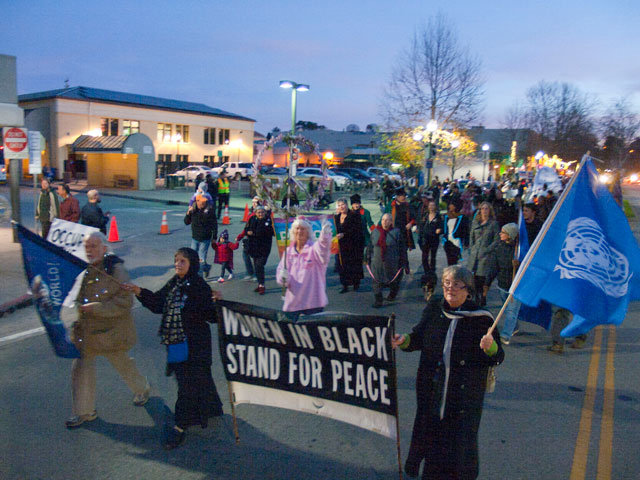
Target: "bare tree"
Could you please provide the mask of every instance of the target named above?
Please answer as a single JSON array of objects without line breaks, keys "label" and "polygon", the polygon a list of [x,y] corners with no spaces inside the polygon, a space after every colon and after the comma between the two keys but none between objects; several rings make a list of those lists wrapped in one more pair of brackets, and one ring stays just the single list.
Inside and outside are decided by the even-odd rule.
[{"label": "bare tree", "polygon": [[608,109],[601,121],[601,127],[607,149],[608,160],[614,168],[621,168],[626,162],[629,156],[632,143],[636,140],[640,132],[640,116],[632,112],[630,103],[627,97],[622,97],[613,103]]},{"label": "bare tree", "polygon": [[594,130],[593,112],[597,104],[596,100],[583,93],[576,87],[567,83],[549,82],[543,80],[529,89],[527,93],[526,120],[529,127],[539,134],[540,148],[551,154],[556,154],[565,159],[579,159],[583,153],[592,148],[598,143]]},{"label": "bare tree", "polygon": [[392,72],[391,79],[384,92],[382,103],[382,109],[388,128],[400,128],[412,126],[418,123],[423,124],[432,119],[437,120],[439,128],[451,127],[456,128],[468,125],[478,117],[482,109],[483,85],[482,67],[481,62],[477,57],[471,54],[467,47],[460,44],[456,31],[443,15],[441,14],[431,18],[427,24],[414,34],[411,46],[400,58]]}]

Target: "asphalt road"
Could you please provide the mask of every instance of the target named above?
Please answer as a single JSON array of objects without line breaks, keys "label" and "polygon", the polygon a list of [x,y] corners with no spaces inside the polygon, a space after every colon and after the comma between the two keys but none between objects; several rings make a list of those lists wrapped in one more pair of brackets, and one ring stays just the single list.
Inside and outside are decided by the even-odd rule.
[{"label": "asphalt road", "polygon": [[[226,385],[218,356],[214,355],[214,376],[227,414],[205,430],[190,429],[185,446],[172,452],[162,451],[159,442],[177,394],[173,379],[164,376],[164,353],[156,336],[159,318],[136,304],[135,317],[140,340],[131,352],[154,388],[152,399],[144,408],[134,408],[126,386],[104,360],[98,363],[98,420],[76,431],[68,431],[63,424],[71,409],[70,361],[55,357],[45,335],[35,334],[0,346],[0,479],[283,479],[398,479],[395,442],[357,427],[301,413],[265,407],[238,405],[240,444],[235,444]],[[480,435],[481,479],[639,479],[640,386],[636,378],[640,344],[639,306],[632,304],[624,324],[615,330],[607,328],[590,335],[588,347],[558,356],[548,353],[549,335],[536,326],[527,324],[506,349],[506,361],[499,367],[496,391],[486,397]],[[152,289],[161,287],[172,274],[173,254],[178,247],[190,244],[190,231],[183,223],[184,207],[104,197],[102,207],[116,215],[122,241],[112,248],[123,259],[135,283]],[[417,321],[424,304],[418,282],[420,273],[406,277],[398,301],[380,310],[374,310],[370,281],[364,282],[361,291],[340,295],[337,275],[330,270],[328,281],[329,310],[397,315],[397,331],[407,331]],[[267,295],[259,296],[252,291],[255,285],[241,280],[244,268],[240,251],[235,254],[236,280],[214,285],[227,299],[279,308],[282,303],[274,277],[277,255],[274,246],[267,269]],[[415,408],[414,380],[419,354],[397,354],[401,446],[403,462],[408,449]],[[31,307],[0,319],[0,336],[41,326]],[[167,211],[170,235],[158,235],[162,212]],[[234,216],[229,229],[232,239],[241,229],[240,216]],[[626,192],[640,214],[640,192],[636,189]],[[500,309],[497,294],[492,288],[489,305],[495,313]],[[418,251],[409,256],[413,272],[420,264]],[[24,198],[23,217],[32,205]],[[439,268],[446,263],[440,250]]]}]

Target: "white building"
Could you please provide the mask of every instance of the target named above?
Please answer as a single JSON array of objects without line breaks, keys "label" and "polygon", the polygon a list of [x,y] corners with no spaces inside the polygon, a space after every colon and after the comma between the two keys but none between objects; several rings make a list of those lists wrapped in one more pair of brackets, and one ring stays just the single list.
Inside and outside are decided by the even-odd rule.
[{"label": "white building", "polygon": [[156,158],[157,171],[160,176],[172,172],[189,164],[206,164],[211,166],[228,161],[252,162],[255,120],[201,104],[85,87],[71,87],[63,89],[27,94],[18,96],[19,106],[24,109],[25,125],[28,129],[40,131],[48,143],[44,161],[48,158],[49,166],[56,169],[56,177],[61,179],[68,160],[74,160],[74,167],[79,177],[86,173],[83,154],[75,154],[73,144],[81,135],[102,136],[113,136],[143,133],[152,140]]}]

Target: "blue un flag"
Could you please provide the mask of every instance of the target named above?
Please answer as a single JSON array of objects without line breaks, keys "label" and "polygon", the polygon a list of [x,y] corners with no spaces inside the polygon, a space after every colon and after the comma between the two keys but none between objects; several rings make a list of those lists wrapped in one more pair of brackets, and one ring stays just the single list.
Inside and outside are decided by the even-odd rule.
[{"label": "blue un flag", "polygon": [[[556,210],[549,218],[531,248],[513,283],[511,293],[524,304],[535,307],[542,300],[567,309],[574,314],[574,319],[562,332],[563,336],[569,337],[584,333],[601,324],[621,325],[626,313],[629,302],[640,298],[640,279],[636,273],[640,271],[640,250],[626,218],[606,187],[598,181],[598,174],[591,160],[587,158],[570,188],[557,203]],[[524,268],[530,259],[528,268]]]}]

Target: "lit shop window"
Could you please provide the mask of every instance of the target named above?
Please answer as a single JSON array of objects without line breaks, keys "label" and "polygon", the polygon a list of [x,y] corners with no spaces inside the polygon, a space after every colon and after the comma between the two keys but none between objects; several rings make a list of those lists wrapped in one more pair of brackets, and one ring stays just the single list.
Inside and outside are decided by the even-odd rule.
[{"label": "lit shop window", "polygon": [[137,133],[139,133],[140,129],[139,125],[139,121],[133,120],[123,120],[122,123],[122,135],[131,135]]},{"label": "lit shop window", "polygon": [[102,136],[114,136],[118,135],[118,119],[106,118],[101,118],[101,126]]}]

